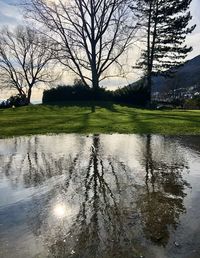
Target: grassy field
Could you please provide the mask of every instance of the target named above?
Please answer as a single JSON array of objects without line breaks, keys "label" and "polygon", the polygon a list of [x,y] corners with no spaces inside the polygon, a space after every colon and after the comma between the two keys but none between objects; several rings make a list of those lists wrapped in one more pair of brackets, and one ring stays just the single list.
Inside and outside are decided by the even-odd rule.
[{"label": "grassy field", "polygon": [[95,104],[95,113],[93,109],[94,105],[68,103],[68,105],[59,106],[57,105],[34,105],[20,108],[0,110],[0,138],[23,135],[57,133],[115,133],[131,133],[146,134],[150,133],[154,134],[177,135],[200,135],[200,111],[170,110],[151,110],[141,109],[108,103]]}]

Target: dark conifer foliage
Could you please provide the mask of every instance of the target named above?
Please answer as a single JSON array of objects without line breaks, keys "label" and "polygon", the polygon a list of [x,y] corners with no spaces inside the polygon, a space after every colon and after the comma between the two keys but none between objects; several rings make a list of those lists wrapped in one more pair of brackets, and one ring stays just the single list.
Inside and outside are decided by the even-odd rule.
[{"label": "dark conifer foliage", "polygon": [[189,11],[190,4],[192,0],[137,0],[136,6],[132,6],[133,10],[138,12],[138,16],[144,21],[141,24],[145,32],[145,42],[146,46],[144,51],[142,53],[141,58],[138,64],[144,69],[149,93],[149,100],[151,97],[151,93],[152,75],[162,74],[167,76],[174,72],[176,67],[182,64],[188,53],[192,51],[192,47],[188,47],[185,43],[186,36],[194,30],[196,25],[189,26],[189,23],[192,17]]}]

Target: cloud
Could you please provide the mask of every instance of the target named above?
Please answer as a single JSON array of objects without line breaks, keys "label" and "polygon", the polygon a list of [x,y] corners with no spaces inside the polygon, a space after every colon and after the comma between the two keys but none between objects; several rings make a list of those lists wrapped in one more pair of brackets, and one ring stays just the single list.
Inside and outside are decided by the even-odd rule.
[{"label": "cloud", "polygon": [[188,36],[186,42],[188,46],[192,46],[193,47],[193,51],[189,54],[187,59],[191,59],[195,57],[196,56],[200,55],[200,43],[199,45],[200,39],[200,32],[195,32],[195,33]]},{"label": "cloud", "polygon": [[192,46],[193,47],[193,51],[189,54],[187,59],[190,59],[198,55],[200,55],[200,43],[199,45],[200,39],[200,18],[199,14],[200,6],[200,1],[198,0],[193,0],[191,4],[191,8],[190,8],[192,16],[193,16],[192,20],[190,21],[190,25],[192,25],[196,24],[196,28],[195,29],[192,33],[192,34],[187,36],[186,42],[188,46]]},{"label": "cloud", "polygon": [[200,6],[200,1],[198,0],[193,0],[191,4],[191,13],[193,17],[192,23],[196,23],[197,24],[197,28],[196,31],[200,32],[200,18],[199,14]]},{"label": "cloud", "polygon": [[14,26],[18,24],[22,23],[22,9],[21,11],[18,5],[17,7],[17,3],[19,3],[19,1],[9,0],[11,1],[0,0],[0,25],[3,25]]}]

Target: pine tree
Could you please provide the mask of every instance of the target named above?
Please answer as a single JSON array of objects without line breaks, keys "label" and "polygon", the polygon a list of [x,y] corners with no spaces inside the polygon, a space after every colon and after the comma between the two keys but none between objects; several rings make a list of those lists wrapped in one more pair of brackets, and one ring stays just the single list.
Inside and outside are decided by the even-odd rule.
[{"label": "pine tree", "polygon": [[148,92],[149,100],[150,102],[151,100],[152,76],[160,74],[167,76],[170,76],[175,71],[177,67],[181,65],[189,52],[192,51],[192,47],[188,47],[185,43],[186,36],[195,29],[196,25],[189,26],[189,23],[192,18],[191,14],[189,11],[190,4],[192,0],[137,0],[137,6],[131,8],[138,11],[138,15],[143,19],[142,26],[145,30],[145,35],[146,49],[142,53],[140,61],[138,62],[139,66],[144,68]]}]

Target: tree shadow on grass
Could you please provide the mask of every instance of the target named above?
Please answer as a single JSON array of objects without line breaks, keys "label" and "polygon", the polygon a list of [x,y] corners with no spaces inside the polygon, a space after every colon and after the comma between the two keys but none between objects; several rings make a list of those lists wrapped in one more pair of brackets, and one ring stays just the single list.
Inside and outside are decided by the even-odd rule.
[{"label": "tree shadow on grass", "polygon": [[77,101],[79,102],[73,101],[69,102],[69,101],[67,102],[52,102],[44,105],[48,105],[49,107],[53,106],[62,107],[76,107],[85,108],[89,108],[91,109],[91,113],[94,113],[98,107],[100,108],[104,108],[108,110],[113,112],[117,112],[114,106],[114,104],[113,102],[105,101]]},{"label": "tree shadow on grass", "polygon": [[[162,110],[162,111],[139,108],[139,110],[135,111],[133,110],[135,109],[125,110],[117,110],[117,112],[123,114],[127,114],[134,117],[135,120],[135,118],[136,114],[138,118],[138,115],[144,116],[139,120],[147,121],[148,120],[159,119],[174,120],[180,121],[184,121],[197,124],[200,123],[200,113],[194,111],[180,110],[174,112],[169,110]],[[118,104],[122,107],[125,107],[125,105]],[[133,105],[132,108],[134,108]],[[130,105],[129,108],[131,107]],[[141,109],[141,113],[140,111]]]},{"label": "tree shadow on grass", "polygon": [[[159,114],[155,113],[157,114],[145,114],[146,118],[143,119],[145,120],[160,119],[164,120],[163,119],[171,120],[182,121],[193,123],[200,123],[200,117],[194,116],[189,114],[187,115],[188,114],[183,115],[182,113],[182,115],[176,114]],[[198,121],[197,119],[198,117]]]}]

